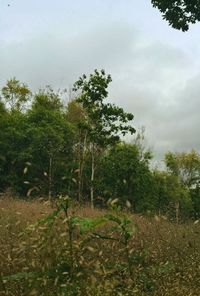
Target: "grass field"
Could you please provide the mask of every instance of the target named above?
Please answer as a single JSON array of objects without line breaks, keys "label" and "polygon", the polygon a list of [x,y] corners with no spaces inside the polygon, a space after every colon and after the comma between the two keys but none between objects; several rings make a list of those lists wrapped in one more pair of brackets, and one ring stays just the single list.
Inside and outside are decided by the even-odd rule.
[{"label": "grass field", "polygon": [[36,295],[40,296],[67,295],[141,295],[200,296],[200,225],[198,221],[185,224],[178,224],[172,223],[163,217],[146,217],[113,210],[93,210],[88,207],[75,206],[65,211],[57,211],[49,206],[47,202],[41,200],[29,202],[6,197],[0,199],[0,296],[9,295],[21,296]]}]

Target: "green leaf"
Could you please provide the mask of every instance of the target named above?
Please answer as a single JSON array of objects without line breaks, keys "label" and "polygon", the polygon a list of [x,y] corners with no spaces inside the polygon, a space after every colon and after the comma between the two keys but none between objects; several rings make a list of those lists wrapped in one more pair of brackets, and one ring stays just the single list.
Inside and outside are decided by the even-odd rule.
[{"label": "green leaf", "polygon": [[107,220],[103,215],[102,217],[88,218],[80,217],[76,216],[71,218],[71,221],[74,226],[79,226],[80,232],[82,234],[86,232],[92,231],[93,230],[107,222]]}]

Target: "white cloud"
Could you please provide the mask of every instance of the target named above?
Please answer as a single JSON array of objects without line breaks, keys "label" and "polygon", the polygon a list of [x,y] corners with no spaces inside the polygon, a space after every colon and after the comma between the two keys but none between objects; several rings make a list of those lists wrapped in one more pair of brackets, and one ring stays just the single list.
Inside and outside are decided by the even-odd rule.
[{"label": "white cloud", "polygon": [[103,68],[112,75],[113,82],[110,88],[110,98],[116,103],[135,115],[135,126],[144,125],[146,128],[146,133],[150,145],[154,147],[158,159],[167,150],[181,150],[193,148],[199,149],[200,143],[198,136],[198,127],[200,123],[198,112],[200,106],[199,93],[199,76],[192,78],[196,72],[196,67],[191,58],[182,50],[174,46],[153,40],[140,32],[132,26],[125,23],[111,22],[105,25],[74,33],[67,29],[60,32],[52,28],[48,31],[39,33],[23,40],[0,44],[0,63],[1,67],[0,82],[2,86],[8,78],[15,76],[19,79],[30,84],[35,89],[50,84],[55,88],[65,87],[74,82],[83,73],[90,73],[96,68]]}]

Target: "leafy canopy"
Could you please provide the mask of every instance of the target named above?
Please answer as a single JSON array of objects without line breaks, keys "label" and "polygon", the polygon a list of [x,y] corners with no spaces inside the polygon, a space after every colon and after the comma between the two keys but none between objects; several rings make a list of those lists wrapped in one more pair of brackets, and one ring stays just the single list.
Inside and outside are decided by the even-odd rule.
[{"label": "leafy canopy", "polygon": [[21,110],[24,106],[25,103],[27,103],[31,95],[31,91],[30,90],[26,84],[22,83],[18,80],[15,78],[13,78],[8,80],[6,86],[5,85],[2,89],[2,96],[6,104],[9,105],[10,109],[13,110]]},{"label": "leafy canopy", "polygon": [[79,79],[74,85],[74,90],[80,92],[80,96],[78,97],[77,102],[81,104],[85,112],[86,116],[85,120],[82,126],[88,133],[91,142],[95,143],[100,146],[106,146],[114,143],[119,140],[119,133],[125,135],[128,131],[132,134],[136,131],[131,125],[127,125],[134,117],[131,113],[127,113],[121,108],[113,104],[104,102],[108,95],[107,89],[109,84],[112,80],[110,75],[106,75],[104,70],[99,71],[95,69],[94,74],[89,75],[89,78],[85,75],[79,78]]},{"label": "leafy canopy", "polygon": [[152,3],[154,7],[158,8],[162,14],[163,18],[164,19],[168,21],[169,25],[176,29],[180,30],[184,31],[183,32],[188,30],[190,24],[193,24],[200,20],[200,1],[198,0],[151,0]]},{"label": "leafy canopy", "polygon": [[165,161],[168,171],[170,171],[174,175],[179,177],[182,183],[189,187],[193,186],[194,185],[199,182],[200,178],[200,154],[193,150],[190,152],[180,152],[174,153],[170,152],[166,153],[165,157]]}]

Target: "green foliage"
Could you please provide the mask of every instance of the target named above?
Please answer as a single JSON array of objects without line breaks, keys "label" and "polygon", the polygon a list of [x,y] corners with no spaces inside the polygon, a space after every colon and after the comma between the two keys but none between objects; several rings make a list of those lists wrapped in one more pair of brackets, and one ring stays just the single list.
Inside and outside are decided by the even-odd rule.
[{"label": "green foliage", "polygon": [[196,185],[199,182],[200,178],[200,154],[193,150],[192,151],[188,153],[184,152],[180,153],[174,153],[168,152],[165,156],[165,162],[168,170],[174,175],[180,178],[181,182],[187,186],[189,188]]},{"label": "green foliage", "polygon": [[108,95],[107,89],[109,84],[112,80],[110,75],[105,74],[104,70],[99,71],[95,70],[94,74],[91,74],[88,79],[84,74],[74,85],[74,91],[80,91],[81,93],[77,100],[82,106],[86,117],[84,123],[84,127],[88,132],[89,137],[91,142],[101,146],[112,144],[119,140],[119,136],[118,133],[125,135],[127,132],[134,133],[135,129],[130,125],[126,125],[129,121],[133,120],[133,115],[130,113],[125,113],[123,109],[109,103],[104,102]]},{"label": "green foliage", "polygon": [[112,104],[104,102],[108,95],[107,89],[111,80],[111,75],[106,75],[104,70],[99,71],[95,70],[88,78],[84,74],[74,85],[74,91],[81,92],[76,101],[81,105],[84,112],[84,119],[79,125],[80,131],[85,131],[87,137],[87,141],[91,158],[90,197],[92,208],[94,205],[94,191],[95,169],[96,156],[100,157],[97,152],[104,148],[104,149],[116,144],[120,139],[120,135],[126,135],[129,131],[132,135],[136,130],[128,123],[133,120],[133,116],[131,113],[127,113],[121,108]]},{"label": "green foliage", "polygon": [[198,183],[197,186],[195,188],[191,188],[190,191],[191,196],[192,204],[193,217],[196,219],[199,219],[200,217],[200,187]]},{"label": "green foliage", "polygon": [[61,193],[68,190],[62,178],[69,174],[71,170],[71,164],[69,164],[69,159],[72,158],[72,152],[74,132],[73,128],[66,120],[59,95],[49,88],[40,91],[34,95],[32,106],[27,110],[22,113],[18,103],[24,103],[27,98],[20,96],[29,93],[24,91],[25,85],[21,85],[17,80],[12,80],[7,86],[3,88],[2,92],[5,96],[7,91],[7,96],[12,96],[12,102],[11,111],[8,113],[1,101],[1,114],[0,118],[1,124],[0,139],[1,163],[2,161],[0,178],[1,180],[1,191],[10,188],[16,193],[23,195],[35,195],[36,193],[40,195],[55,194]]},{"label": "green foliage", "polygon": [[199,214],[199,209],[198,205],[199,199],[198,190],[200,179],[200,154],[193,150],[190,152],[174,153],[168,152],[165,157],[165,162],[169,173],[173,176],[178,179],[180,184],[177,188],[181,186],[183,192],[179,191],[182,196],[182,200],[184,204],[185,211],[191,214],[193,210],[193,213],[196,218]]},{"label": "green foliage", "polygon": [[[200,164],[199,154],[195,151],[188,153],[167,153],[165,159],[167,172],[152,172],[151,166],[152,152],[146,148],[144,133],[144,128],[138,131],[131,144],[123,143],[120,137],[128,133],[132,134],[136,131],[132,126],[133,115],[126,112],[121,108],[107,101],[109,84],[111,83],[111,77],[104,72],[95,70],[88,78],[84,74],[74,85],[74,89],[77,93],[77,98],[67,104],[67,108],[63,105],[60,93],[54,91],[49,87],[32,94],[28,86],[13,78],[2,88],[0,106],[0,192],[6,191],[22,197],[36,197],[41,196],[48,197],[52,202],[59,195],[68,195],[81,202],[88,201],[90,195],[91,205],[101,205],[106,206],[106,200],[118,198],[120,207],[125,207],[127,200],[131,203],[131,209],[137,212],[162,213],[172,217],[177,216],[184,218],[192,217],[197,218],[200,212],[199,204]],[[89,226],[91,221],[85,221],[85,227]]]},{"label": "green foliage", "polygon": [[72,223],[74,226],[78,226],[81,234],[91,231],[95,230],[97,226],[98,227],[101,226],[107,221],[106,217],[97,217],[93,218],[81,217],[76,216],[72,217]]},{"label": "green foliage", "polygon": [[11,78],[13,79],[8,80],[6,86],[5,85],[2,89],[2,96],[6,104],[8,104],[11,110],[21,110],[23,107],[25,103],[27,103],[31,95],[31,92],[27,86],[19,81],[15,78]]},{"label": "green foliage", "polygon": [[153,6],[158,8],[162,14],[163,18],[169,22],[169,25],[176,29],[184,31],[186,31],[189,29],[189,25],[195,23],[200,20],[200,5],[199,0],[151,0]]},{"label": "green foliage", "polygon": [[85,116],[84,111],[80,104],[75,100],[73,100],[69,102],[67,106],[67,113],[66,115],[67,121],[76,126],[81,128],[81,125],[84,124]]},{"label": "green foliage", "polygon": [[[71,169],[69,164],[67,168],[67,162],[70,158],[72,154],[73,138],[73,127],[67,122],[62,110],[62,106],[59,97],[55,94],[51,92],[40,92],[35,97],[32,108],[28,113],[29,126],[28,135],[32,143],[29,148],[29,150],[31,157],[30,161],[32,164],[31,170],[34,177],[32,177],[32,186],[36,186],[43,187],[39,194],[47,194],[49,190],[53,190],[53,194],[60,194],[59,190],[63,190],[62,177],[66,176]],[[35,182],[33,179],[40,177],[40,180]]]},{"label": "green foliage", "polygon": [[155,171],[154,174],[154,178],[156,183],[155,190],[155,195],[157,199],[157,207],[160,213],[167,214],[172,217],[175,217],[175,211],[172,209],[178,204],[180,205],[182,218],[187,217],[191,215],[192,207],[192,202],[190,194],[188,188],[187,188],[182,184],[177,176],[164,172]]},{"label": "green foliage", "polygon": [[27,119],[26,115],[18,111],[12,111],[14,112],[5,115],[1,131],[0,132],[0,139],[1,153],[3,162],[1,168],[2,173],[3,181],[2,187],[12,188],[15,192],[23,190],[23,170],[25,162],[28,161],[29,156],[26,150],[29,140],[26,133],[27,129]]},{"label": "green foliage", "polygon": [[[136,211],[141,210],[145,210],[146,206],[148,209],[151,203],[154,208],[153,202],[154,202],[151,198],[153,179],[147,163],[145,159],[141,158],[141,154],[138,148],[135,144],[129,144],[121,143],[109,150],[107,154],[102,160],[101,167],[101,171],[98,178],[99,186],[98,184],[99,189],[98,194],[103,197],[108,198],[117,197],[123,205],[127,199],[131,202],[133,207]],[[146,205],[149,203],[149,206]]]}]

